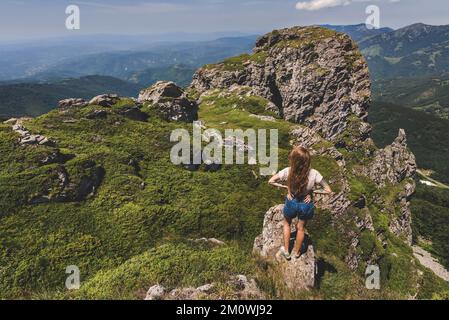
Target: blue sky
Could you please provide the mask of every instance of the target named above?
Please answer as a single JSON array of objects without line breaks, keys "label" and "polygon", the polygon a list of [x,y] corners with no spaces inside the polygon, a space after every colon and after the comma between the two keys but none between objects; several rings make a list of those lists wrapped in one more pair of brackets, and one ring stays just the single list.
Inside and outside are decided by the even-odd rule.
[{"label": "blue sky", "polygon": [[[70,1],[61,0],[0,0],[0,40],[14,40],[24,38],[45,38],[49,37],[94,34],[141,34],[175,32],[203,32],[236,31],[247,33],[260,33],[277,28],[295,25],[328,24],[352,24],[364,22],[366,18],[365,9],[370,4],[378,5],[381,10],[381,25],[397,28],[417,22],[437,25],[442,24],[449,24],[449,1],[445,0],[267,0],[97,0]],[[65,8],[70,4],[78,4],[81,10],[81,31],[66,31],[65,26]]]}]

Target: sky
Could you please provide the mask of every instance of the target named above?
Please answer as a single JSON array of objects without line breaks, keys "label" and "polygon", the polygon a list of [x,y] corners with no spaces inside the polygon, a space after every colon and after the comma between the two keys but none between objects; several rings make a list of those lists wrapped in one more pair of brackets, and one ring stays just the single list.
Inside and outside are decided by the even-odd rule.
[{"label": "sky", "polygon": [[[178,32],[198,33],[221,32],[228,31],[252,34],[267,32],[273,29],[298,25],[329,24],[355,24],[365,22],[367,15],[364,10],[370,5],[377,5],[380,9],[380,27],[398,28],[418,22],[435,25],[449,24],[449,0],[288,0],[112,0],[0,0],[0,40],[42,39],[52,37],[68,37],[76,35],[109,34],[154,34]],[[80,30],[67,30],[65,22],[67,18],[66,7],[73,4],[78,5],[80,9]]]}]

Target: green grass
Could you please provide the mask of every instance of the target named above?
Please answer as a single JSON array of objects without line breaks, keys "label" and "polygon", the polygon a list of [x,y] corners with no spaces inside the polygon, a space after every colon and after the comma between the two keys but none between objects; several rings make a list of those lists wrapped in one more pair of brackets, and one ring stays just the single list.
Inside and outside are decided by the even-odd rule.
[{"label": "green grass", "polygon": [[70,296],[77,299],[141,299],[145,297],[145,288],[157,284],[173,289],[180,286],[189,287],[196,287],[210,283],[224,283],[233,275],[241,273],[248,274],[254,273],[255,265],[244,252],[234,245],[215,248],[204,245],[196,245],[192,243],[184,243],[168,243],[154,248],[142,254],[136,256],[116,268],[99,272],[95,276],[85,283],[81,289]]},{"label": "green grass", "polygon": [[[62,153],[72,157],[60,163],[43,165],[38,161],[56,149],[49,147],[19,146],[15,135],[7,125],[0,125],[0,205],[0,298],[50,298],[141,299],[150,286],[160,283],[170,288],[181,286],[197,286],[212,282],[224,283],[231,274],[243,274],[256,277],[261,287],[273,293],[274,276],[261,276],[260,264],[251,255],[254,238],[261,232],[264,215],[269,208],[283,202],[284,193],[267,185],[268,178],[259,176],[257,165],[224,165],[218,172],[206,172],[202,165],[195,173],[170,163],[170,150],[173,144],[169,139],[171,131],[176,128],[192,129],[190,125],[163,121],[147,105],[141,109],[150,115],[148,122],[133,121],[114,113],[115,109],[128,105],[130,101],[125,99],[112,108],[105,119],[87,120],[85,116],[100,107],[91,106],[62,113],[56,110],[25,124],[34,133],[41,133],[54,140]],[[309,294],[296,293],[289,296],[286,291],[273,297],[325,298],[330,299],[366,297],[371,298],[389,296],[399,292],[402,298],[411,288],[411,284],[401,285],[402,280],[417,281],[414,267],[406,264],[412,254],[389,239],[398,256],[382,251],[373,233],[363,233],[360,252],[363,256],[379,256],[390,271],[388,281],[391,292],[374,293],[366,292],[360,272],[354,273],[348,270],[345,261],[351,233],[357,231],[354,221],[367,211],[351,209],[337,224],[329,212],[318,210],[315,218],[308,226],[318,257],[336,269],[322,273],[320,287]],[[296,125],[277,119],[271,123],[251,116],[251,113],[265,114],[266,100],[255,97],[241,97],[232,94],[206,98],[200,106],[200,118],[210,128],[279,129],[279,169],[288,166],[287,157],[290,147],[290,132]],[[31,205],[28,200],[37,194],[60,192],[56,172],[65,169],[75,185],[91,174],[92,162],[105,171],[103,181],[93,196],[76,202],[71,200]],[[339,178],[343,173],[335,161],[327,157],[315,157],[313,164],[329,181],[336,191],[341,187]],[[78,292],[67,292],[64,286],[66,276],[65,267],[76,264],[81,270],[82,287]],[[386,197],[359,177],[350,182],[354,193]],[[188,240],[202,237],[213,237],[227,242],[222,248],[195,244]],[[426,296],[441,293],[437,282],[426,288]],[[398,275],[401,268],[408,271],[405,276]],[[65,123],[68,118],[76,122]]]}]

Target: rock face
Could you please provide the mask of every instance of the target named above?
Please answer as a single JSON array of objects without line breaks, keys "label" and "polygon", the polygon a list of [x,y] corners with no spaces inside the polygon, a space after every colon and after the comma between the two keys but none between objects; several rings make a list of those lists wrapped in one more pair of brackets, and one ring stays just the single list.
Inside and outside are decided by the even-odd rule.
[{"label": "rock face", "polygon": [[398,136],[392,144],[376,152],[373,161],[365,169],[365,174],[380,187],[384,187],[387,185],[394,185],[404,183],[404,189],[398,194],[396,202],[399,204],[399,216],[390,221],[389,228],[392,233],[398,236],[405,237],[407,243],[412,244],[412,235],[410,202],[410,198],[415,191],[415,182],[411,179],[416,173],[417,167],[415,157],[410,151],[407,146],[407,141],[405,131],[400,129]]},{"label": "rock face", "polygon": [[[145,300],[198,300],[207,298],[210,299],[225,299],[226,297],[221,296],[219,292],[216,292],[217,286],[215,283],[211,283],[195,288],[191,287],[183,288],[177,288],[169,290],[160,285],[153,285],[148,291]],[[226,293],[237,299],[262,299],[265,297],[258,287],[254,279],[249,279],[244,275],[238,275],[231,278],[226,284],[230,288],[230,292]]]},{"label": "rock face", "polygon": [[370,100],[370,83],[367,65],[357,47],[348,36],[318,27],[295,27],[269,33],[258,40],[253,55],[246,55],[226,60],[220,64],[207,66],[197,71],[193,78],[192,87],[201,92],[215,88],[228,88],[233,85],[249,86],[254,95],[259,95],[273,102],[277,108],[277,112],[286,120],[304,124],[318,132],[325,138],[332,140],[345,130],[351,115],[367,122],[367,111]]},{"label": "rock face", "polygon": [[141,103],[149,102],[154,106],[156,110],[162,117],[164,119],[168,121],[173,121],[192,122],[198,120],[198,107],[196,102],[189,99],[182,89],[172,82],[160,81],[149,88],[141,91],[138,100]]},{"label": "rock face", "polygon": [[377,151],[371,164],[365,170],[366,175],[374,181],[380,186],[384,186],[388,183],[393,184],[399,183],[406,179],[415,176],[417,167],[415,157],[408,149],[405,131],[402,128],[399,132],[398,136],[392,144],[382,149]]},{"label": "rock face", "polygon": [[292,257],[292,261],[286,261],[280,254],[279,250],[282,245],[283,239],[283,230],[282,226],[283,216],[282,211],[284,205],[279,205],[270,209],[265,215],[262,234],[255,239],[253,250],[254,253],[274,262],[276,269],[282,277],[286,286],[291,289],[298,290],[312,288],[315,282],[315,276],[316,264],[314,251],[312,245],[305,243],[302,256],[298,259]]}]

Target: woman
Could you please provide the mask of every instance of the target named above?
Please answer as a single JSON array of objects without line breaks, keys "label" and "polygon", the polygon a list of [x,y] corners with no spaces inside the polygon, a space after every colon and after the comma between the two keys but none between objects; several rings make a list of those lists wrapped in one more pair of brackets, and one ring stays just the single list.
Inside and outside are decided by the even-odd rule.
[{"label": "woman", "polygon": [[[284,246],[280,248],[284,259],[291,260],[291,256],[289,252],[289,248],[291,233],[291,224],[293,219],[297,217],[298,221],[296,228],[297,232],[295,245],[293,251],[297,259],[301,256],[301,249],[304,239],[304,229],[307,221],[313,218],[314,212],[314,205],[312,199],[313,188],[316,184],[320,184],[323,188],[325,194],[331,194],[332,190],[322,176],[317,170],[311,168],[311,157],[309,151],[302,147],[294,147],[289,156],[290,167],[286,168],[275,175],[269,181],[270,185],[287,189],[288,193],[283,211],[284,217],[283,227],[284,233]],[[287,182],[287,185],[280,184],[279,182]]]}]

